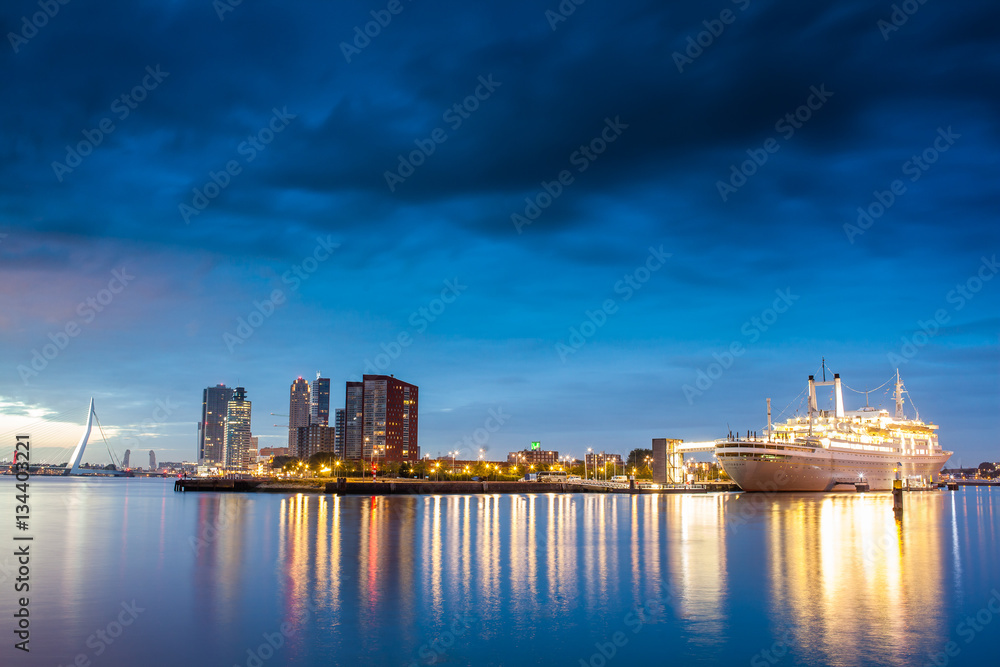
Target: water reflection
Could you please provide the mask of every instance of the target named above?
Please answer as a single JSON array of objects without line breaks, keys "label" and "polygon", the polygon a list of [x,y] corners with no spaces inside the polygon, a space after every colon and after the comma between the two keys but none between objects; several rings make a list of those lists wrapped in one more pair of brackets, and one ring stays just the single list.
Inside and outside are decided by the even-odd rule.
[{"label": "water reflection", "polygon": [[[607,664],[772,664],[753,659],[785,635],[789,648],[780,665],[932,664],[950,640],[958,642],[962,654],[950,664],[993,664],[997,618],[970,641],[956,630],[967,617],[978,615],[1000,584],[1000,514],[994,508],[1000,489],[966,488],[954,493],[908,493],[902,521],[894,520],[889,494],[822,494],[658,496],[533,494],[382,498],[255,494],[176,494],[159,480],[33,480],[31,585],[32,627],[44,641],[32,646],[33,662],[70,665],[82,651],[97,665],[88,637],[114,620],[125,600],[147,609],[101,658],[103,664],[174,665],[180,657],[194,664],[256,665],[248,652],[285,625],[292,632],[265,665],[383,664],[405,666],[480,664],[601,664],[598,648],[620,632],[629,640]],[[10,596],[0,596],[0,614],[14,614]],[[633,625],[636,607],[655,610]]]},{"label": "water reflection", "polygon": [[248,502],[244,497],[235,495],[205,495],[197,498],[196,515],[194,534],[186,541],[194,560],[194,587],[198,592],[194,613],[204,627],[211,627],[218,623],[227,625],[238,622],[241,614],[244,553],[247,527],[247,510]]},{"label": "water reflection", "polygon": [[[283,576],[279,591],[283,618],[312,629],[289,640],[290,654],[307,655],[317,645],[360,659],[430,664],[431,660],[474,661],[484,645],[498,646],[495,661],[551,640],[575,637],[593,645],[623,626],[626,612],[653,599],[662,602],[662,611],[644,620],[655,631],[638,636],[633,649],[639,652],[672,642],[708,660],[746,660],[784,635],[796,662],[838,665],[871,661],[906,662],[948,641],[947,609],[940,604],[951,557],[956,588],[962,579],[962,554],[973,545],[963,542],[959,525],[966,512],[978,515],[979,531],[995,539],[991,495],[968,493],[961,500],[942,494],[911,494],[903,522],[894,519],[888,494],[757,496],[751,513],[746,512],[748,497],[729,494],[692,496],[502,495],[353,498],[294,496],[280,500],[275,571]],[[227,567],[210,607],[220,620],[237,616],[240,550],[248,548],[237,517],[234,530],[222,532],[198,557]],[[459,618],[475,618],[473,629],[460,642],[448,632]],[[222,508],[208,502],[199,523],[207,524]],[[749,617],[737,608],[760,609]],[[434,643],[448,639],[447,650]]]},{"label": "water reflection", "polygon": [[699,496],[683,495],[668,498],[667,509],[676,521],[667,542],[671,561],[671,579],[674,585],[677,616],[691,623],[693,643],[705,645],[718,643],[722,638],[727,617],[723,605],[727,582],[726,544],[724,532],[725,525],[723,509],[726,496],[719,495]]},{"label": "water reflection", "polygon": [[948,639],[940,604],[944,564],[940,497],[909,497],[903,521],[894,519],[889,495],[815,495],[785,499],[763,518],[769,542],[767,552],[771,617],[774,636],[788,635],[793,654],[832,665],[853,664],[874,659],[890,663],[905,662],[921,650],[939,647]]}]

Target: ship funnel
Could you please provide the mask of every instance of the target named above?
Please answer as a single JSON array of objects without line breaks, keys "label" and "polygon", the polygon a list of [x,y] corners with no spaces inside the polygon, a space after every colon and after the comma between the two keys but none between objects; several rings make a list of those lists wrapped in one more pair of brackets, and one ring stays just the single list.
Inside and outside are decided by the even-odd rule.
[{"label": "ship funnel", "polygon": [[817,409],[816,402],[816,395],[815,380],[813,375],[810,375],[808,379],[808,399],[809,421],[809,435],[812,435],[813,417]]},{"label": "ship funnel", "polygon": [[844,407],[842,389],[842,385],[839,373],[835,373],[834,378],[835,391],[836,409],[836,418],[844,418]]}]

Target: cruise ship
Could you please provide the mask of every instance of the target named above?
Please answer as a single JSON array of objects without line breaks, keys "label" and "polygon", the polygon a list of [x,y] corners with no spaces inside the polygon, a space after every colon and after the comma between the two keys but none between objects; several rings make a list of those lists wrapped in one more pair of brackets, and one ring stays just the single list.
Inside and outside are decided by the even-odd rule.
[{"label": "cruise ship", "polygon": [[[904,413],[904,388],[897,369],[895,377],[895,413],[866,406],[854,411],[845,411],[840,374],[835,374],[832,381],[826,381],[824,364],[824,381],[808,378],[808,416],[788,419],[785,423],[772,426],[768,407],[768,427],[762,436],[750,434],[745,438],[736,436],[717,441],[714,452],[722,468],[745,491],[828,491],[852,487],[858,483],[867,483],[870,490],[890,490],[898,470],[905,484],[922,486],[935,481],[941,469],[953,452],[942,450],[938,443],[937,425],[907,418]],[[818,410],[816,387],[833,385],[836,410]]]}]

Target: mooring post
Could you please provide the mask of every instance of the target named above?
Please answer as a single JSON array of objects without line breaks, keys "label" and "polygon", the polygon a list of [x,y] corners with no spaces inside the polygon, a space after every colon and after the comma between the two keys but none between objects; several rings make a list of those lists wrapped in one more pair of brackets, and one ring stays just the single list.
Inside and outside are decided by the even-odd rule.
[{"label": "mooring post", "polygon": [[895,479],[893,481],[892,496],[893,494],[893,507],[894,513],[898,516],[902,514],[903,510],[903,489],[900,469],[902,463],[898,463]]}]

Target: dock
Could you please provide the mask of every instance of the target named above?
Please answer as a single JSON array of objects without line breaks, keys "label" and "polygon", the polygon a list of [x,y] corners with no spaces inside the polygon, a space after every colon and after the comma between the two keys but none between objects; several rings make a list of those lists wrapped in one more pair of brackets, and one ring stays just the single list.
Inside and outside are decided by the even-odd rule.
[{"label": "dock", "polygon": [[[697,485],[655,488],[632,488],[627,485],[584,483],[565,483],[490,481],[415,481],[403,480],[369,481],[352,481],[342,478],[324,483],[319,481],[297,481],[205,478],[177,479],[173,490],[181,492],[195,491],[206,492],[238,492],[321,493],[341,495],[444,495],[570,493],[638,494],[705,494],[711,490],[706,485]],[[729,488],[712,488],[713,492]]]},{"label": "dock", "polygon": [[634,488],[623,486],[554,482],[487,482],[455,481],[433,482],[384,481],[380,482],[348,482],[345,478],[326,484],[326,493],[341,495],[421,495],[488,494],[575,493],[648,494],[705,494],[709,490],[703,486],[696,486],[654,489]]},{"label": "dock", "polygon": [[233,492],[241,492],[256,491],[263,481],[252,480],[213,478],[196,478],[194,479],[177,479],[174,486],[174,490],[183,492],[190,491]]}]

